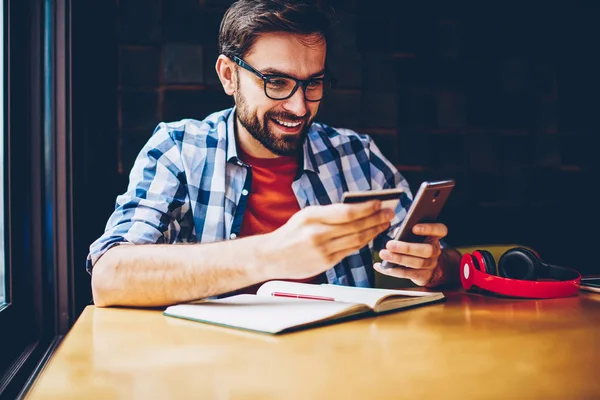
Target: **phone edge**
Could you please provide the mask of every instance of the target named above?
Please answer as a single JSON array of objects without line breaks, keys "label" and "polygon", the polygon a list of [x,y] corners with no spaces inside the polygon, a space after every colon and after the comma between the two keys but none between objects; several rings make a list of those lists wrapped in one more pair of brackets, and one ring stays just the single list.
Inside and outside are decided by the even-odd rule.
[{"label": "phone edge", "polygon": [[[400,235],[404,228],[406,224],[410,219],[414,210],[412,207],[412,204],[417,203],[423,195],[428,188],[436,188],[455,187],[455,180],[451,179],[440,181],[425,181],[421,183],[417,192],[405,217],[402,222],[397,229],[397,232],[391,240],[398,240]],[[382,260],[381,264],[381,268],[384,269],[392,268],[388,264],[387,260]]]}]

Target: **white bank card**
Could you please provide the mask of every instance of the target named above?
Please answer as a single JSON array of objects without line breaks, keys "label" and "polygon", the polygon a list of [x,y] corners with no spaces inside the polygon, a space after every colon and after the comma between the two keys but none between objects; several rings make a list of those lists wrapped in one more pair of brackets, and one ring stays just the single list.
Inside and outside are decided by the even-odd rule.
[{"label": "white bank card", "polygon": [[403,188],[393,188],[391,189],[365,191],[344,192],[342,198],[342,203],[358,203],[376,199],[382,201],[382,208],[388,208],[395,211],[400,200],[400,197],[403,192]]}]

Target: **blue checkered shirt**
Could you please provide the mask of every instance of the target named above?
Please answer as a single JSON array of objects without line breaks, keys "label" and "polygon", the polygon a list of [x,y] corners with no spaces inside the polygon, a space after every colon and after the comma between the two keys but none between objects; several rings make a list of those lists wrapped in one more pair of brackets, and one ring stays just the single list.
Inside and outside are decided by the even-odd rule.
[{"label": "blue checkered shirt", "polygon": [[[195,242],[204,243],[235,239],[239,233],[251,188],[251,167],[237,157],[234,126],[235,107],[211,114],[203,121],[188,119],[170,123],[160,123],[138,156],[131,171],[127,191],[116,198],[116,207],[108,221],[103,235],[91,244],[86,266],[90,273],[95,262],[110,248],[115,245]],[[303,146],[303,166],[292,186],[301,209],[310,205],[324,205],[340,202],[343,192],[401,187],[405,190],[388,233],[381,235],[373,242],[347,257],[326,272],[328,282],[333,284],[369,287],[374,285],[373,252],[382,248],[403,219],[412,200],[412,196],[407,182],[389,161],[385,159],[371,138],[346,129],[337,129],[318,123],[312,123]]]}]

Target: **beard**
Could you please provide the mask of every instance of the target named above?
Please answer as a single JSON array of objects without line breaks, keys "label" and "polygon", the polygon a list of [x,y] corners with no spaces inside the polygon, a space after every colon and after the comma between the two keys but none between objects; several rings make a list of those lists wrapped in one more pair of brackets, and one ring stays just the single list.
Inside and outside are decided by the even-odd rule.
[{"label": "beard", "polygon": [[[304,116],[300,117],[284,111],[270,111],[266,112],[262,120],[258,118],[257,114],[250,111],[246,100],[238,89],[235,99],[237,109],[236,113],[238,119],[243,127],[260,143],[267,149],[278,156],[293,156],[299,154],[307,135],[309,129],[314,117],[308,113]],[[302,130],[296,135],[278,135],[269,128],[269,121],[272,119],[279,119],[294,122],[303,122]]]}]

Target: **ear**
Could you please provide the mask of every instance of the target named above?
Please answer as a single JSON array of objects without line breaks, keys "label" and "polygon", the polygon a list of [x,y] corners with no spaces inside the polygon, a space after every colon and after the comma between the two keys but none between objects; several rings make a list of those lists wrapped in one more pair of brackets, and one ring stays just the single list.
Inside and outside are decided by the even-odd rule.
[{"label": "ear", "polygon": [[236,82],[235,65],[233,61],[224,55],[221,54],[217,59],[215,67],[219,78],[226,94],[231,96],[235,93],[236,87]]}]

